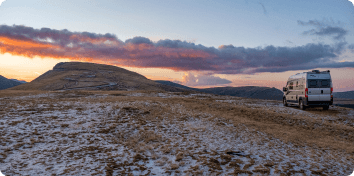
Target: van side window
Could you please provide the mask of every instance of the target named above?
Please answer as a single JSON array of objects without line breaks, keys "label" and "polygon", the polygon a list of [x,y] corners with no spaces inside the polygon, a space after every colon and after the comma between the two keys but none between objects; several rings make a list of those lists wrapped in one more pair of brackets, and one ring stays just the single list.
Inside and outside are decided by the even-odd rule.
[{"label": "van side window", "polygon": [[293,82],[290,82],[289,86],[289,90],[292,90],[293,88]]}]

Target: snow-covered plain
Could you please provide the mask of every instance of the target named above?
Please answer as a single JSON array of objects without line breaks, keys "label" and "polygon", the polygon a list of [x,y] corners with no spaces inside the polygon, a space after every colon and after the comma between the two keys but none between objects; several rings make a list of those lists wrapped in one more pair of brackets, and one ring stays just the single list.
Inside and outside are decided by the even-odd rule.
[{"label": "snow-covered plain", "polygon": [[[303,114],[315,119],[330,120],[332,115],[324,116],[311,113],[294,108],[284,107],[278,102],[264,100],[257,102],[235,97],[205,95],[201,94],[181,95],[170,93],[128,93],[122,96],[94,94],[84,95],[69,94],[65,92],[57,92],[44,94],[0,99],[0,170],[6,175],[156,175],[323,175],[349,175],[354,167],[353,157],[344,152],[339,151],[319,149],[305,145],[301,146],[286,142],[267,134],[253,129],[241,123],[236,124],[210,113],[191,109],[182,104],[171,102],[173,98],[193,100],[212,99],[217,103],[225,103],[257,109],[262,108],[276,112],[292,114]],[[354,125],[352,120],[345,120],[337,123]],[[353,116],[353,111],[347,110],[346,117]],[[171,101],[158,101],[159,98],[165,99],[171,99]]]}]

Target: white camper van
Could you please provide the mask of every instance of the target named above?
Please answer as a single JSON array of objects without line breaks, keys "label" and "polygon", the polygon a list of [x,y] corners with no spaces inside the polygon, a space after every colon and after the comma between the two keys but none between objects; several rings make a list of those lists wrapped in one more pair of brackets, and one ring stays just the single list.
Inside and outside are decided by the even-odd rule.
[{"label": "white camper van", "polygon": [[323,107],[324,110],[329,110],[329,105],[333,105],[333,87],[331,78],[329,70],[325,71],[312,70],[311,72],[305,72],[290,76],[287,82],[287,86],[282,88],[284,93],[283,98],[283,102],[284,106],[292,105],[296,105],[300,107],[300,109],[304,110],[308,107],[314,107],[318,106]]}]

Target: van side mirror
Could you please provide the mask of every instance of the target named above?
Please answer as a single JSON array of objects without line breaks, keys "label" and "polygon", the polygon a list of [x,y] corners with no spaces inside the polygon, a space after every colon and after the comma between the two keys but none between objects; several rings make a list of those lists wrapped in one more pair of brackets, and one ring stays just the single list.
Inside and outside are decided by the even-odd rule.
[{"label": "van side mirror", "polygon": [[288,90],[288,88],[287,87],[283,87],[283,92],[289,91]]}]

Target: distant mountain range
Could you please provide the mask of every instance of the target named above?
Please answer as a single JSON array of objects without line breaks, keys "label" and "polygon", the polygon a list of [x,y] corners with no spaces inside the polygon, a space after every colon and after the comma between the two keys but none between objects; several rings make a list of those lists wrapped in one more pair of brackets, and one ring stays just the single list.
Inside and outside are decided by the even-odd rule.
[{"label": "distant mountain range", "polygon": [[27,82],[24,81],[20,81],[15,79],[8,79],[0,75],[0,90],[2,90],[6,89],[20,85]]},{"label": "distant mountain range", "polygon": [[20,80],[14,79],[9,79],[23,84],[26,83],[28,82]]},{"label": "distant mountain range", "polygon": [[170,81],[159,80],[155,81],[155,82],[165,85],[176,87],[188,90],[196,91],[200,91],[202,89],[193,88],[189,87],[176,83]]},{"label": "distant mountain range", "polygon": [[252,98],[260,99],[277,100],[282,100],[283,94],[284,93],[280,90],[275,88],[266,87],[250,86],[247,86],[243,87],[219,87],[213,88],[201,89],[200,91],[207,93],[211,93],[219,95],[225,95],[241,97]]},{"label": "distant mountain range", "polygon": [[334,92],[333,95],[334,98],[343,98],[350,99],[354,99],[354,91],[349,91],[345,92]]},{"label": "distant mountain range", "polygon": [[[0,90],[10,88],[14,90],[70,90],[79,89],[102,90],[149,90],[175,92],[198,92],[209,93],[219,95],[225,95],[259,99],[278,100],[282,100],[283,94],[281,90],[275,88],[254,86],[236,87],[220,87],[201,89],[193,88],[169,81],[160,80],[154,81],[148,79],[142,75],[114,66],[90,63],[74,62],[58,63],[52,70],[50,70],[29,83],[25,84],[26,82],[13,79],[8,79],[0,75]],[[334,92],[334,98],[343,98],[354,99],[354,91],[350,91],[348,92]]]},{"label": "distant mountain range", "polygon": [[284,93],[280,90],[275,88],[263,87],[254,86],[234,87],[219,87],[202,89],[192,88],[178,84],[173,82],[167,81],[157,80],[158,83],[167,85],[181,88],[189,90],[202,92],[205,93],[210,93],[218,95],[225,95],[241,97],[252,98],[260,99],[277,100],[282,100],[283,94]]},{"label": "distant mountain range", "polygon": [[[188,87],[180,84],[169,81],[157,80],[158,83],[176,87],[185,89],[195,91],[206,93],[210,93],[218,95],[227,95],[241,97],[254,98],[261,99],[278,100],[282,100],[283,94],[284,93],[280,90],[275,88],[253,86],[237,87],[221,87],[211,88],[201,89]],[[334,98],[354,99],[354,91],[349,91],[345,92],[334,92],[333,94]]]}]

